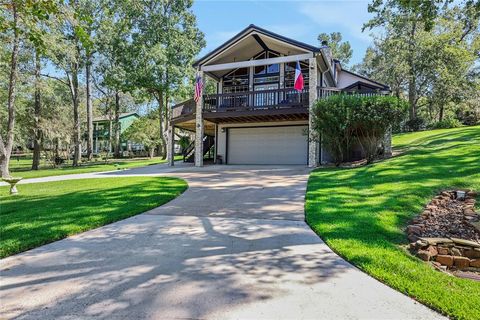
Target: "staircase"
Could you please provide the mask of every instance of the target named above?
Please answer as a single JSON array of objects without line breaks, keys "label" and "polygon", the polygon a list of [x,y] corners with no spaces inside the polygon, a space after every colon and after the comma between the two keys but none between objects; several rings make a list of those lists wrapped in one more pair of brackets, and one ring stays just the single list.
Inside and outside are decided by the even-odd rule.
[{"label": "staircase", "polygon": [[[182,152],[184,162],[190,162],[190,163],[194,162],[195,156],[195,141],[192,141],[188,147]],[[205,136],[203,140],[203,156],[204,156],[208,153],[209,153],[211,159],[212,155],[212,151],[215,143],[214,141],[214,137],[210,136]]]}]

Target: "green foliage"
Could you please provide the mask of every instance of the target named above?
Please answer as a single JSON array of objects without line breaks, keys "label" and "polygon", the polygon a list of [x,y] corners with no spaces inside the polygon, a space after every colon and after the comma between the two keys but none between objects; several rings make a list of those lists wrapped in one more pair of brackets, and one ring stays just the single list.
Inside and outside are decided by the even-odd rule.
[{"label": "green foliage", "polygon": [[180,146],[182,151],[186,149],[190,144],[191,142],[189,137],[187,136],[184,136],[180,137],[180,138],[178,142]]},{"label": "green foliage", "polygon": [[350,43],[348,41],[342,42],[342,36],[340,32],[333,32],[329,34],[325,33],[320,33],[317,38],[320,43],[325,41],[330,48],[334,58],[339,60],[343,65],[348,65],[353,53]]},{"label": "green foliage", "polygon": [[462,126],[461,122],[459,120],[451,118],[447,119],[445,119],[434,123],[429,127],[432,129],[442,129],[457,128]]},{"label": "green foliage", "polygon": [[[478,27],[480,17],[479,0],[475,6],[473,1],[456,2],[448,1],[414,1],[392,0],[374,0],[368,9],[375,14],[374,18],[365,24],[365,28],[383,27],[382,36],[375,36],[374,46],[368,49],[363,62],[355,67],[358,72],[389,85],[396,96],[407,96],[410,104],[410,120],[422,115],[428,122],[439,121],[453,112],[456,104],[467,100],[478,91],[478,53],[480,49],[480,31]],[[441,2],[449,4],[446,6],[438,6]]]},{"label": "green foliage", "polygon": [[417,116],[416,118],[410,119],[405,122],[404,131],[418,131],[426,128],[426,122],[424,118],[422,117]]},{"label": "green foliage", "polygon": [[377,155],[378,147],[387,131],[393,126],[403,120],[407,107],[406,103],[402,100],[391,96],[370,96],[366,97],[362,96],[341,94],[318,100],[314,108],[314,119],[313,128],[321,139],[322,143],[332,156],[336,165],[338,165],[346,159],[346,154],[350,149],[353,142],[358,142],[362,147],[368,162],[371,162]]},{"label": "green foliage", "polygon": [[397,290],[455,319],[477,319],[480,314],[480,284],[472,280],[453,277],[437,271],[428,264],[410,255],[403,247],[408,241],[404,230],[408,222],[416,215],[421,213],[423,208],[437,192],[447,189],[462,188],[480,190],[480,126],[402,134],[393,137],[393,145],[403,151],[403,155],[367,166],[350,169],[329,168],[316,170],[310,175],[306,197],[306,220],[315,232],[335,251],[362,270]]},{"label": "green foliage", "polygon": [[137,119],[124,131],[123,136],[126,140],[132,141],[136,143],[142,144],[148,148],[150,152],[150,156],[153,157],[153,151],[160,142],[160,135],[158,127],[158,120],[146,117],[141,118]]},{"label": "green foliage", "polygon": [[0,224],[0,258],[20,252],[122,219],[135,215],[168,202],[186,190],[187,186],[185,181],[175,178],[161,178],[129,177],[127,178],[107,178],[72,180],[18,185],[19,194],[13,197],[8,193],[9,188],[5,186],[0,187],[0,201],[2,205]]}]

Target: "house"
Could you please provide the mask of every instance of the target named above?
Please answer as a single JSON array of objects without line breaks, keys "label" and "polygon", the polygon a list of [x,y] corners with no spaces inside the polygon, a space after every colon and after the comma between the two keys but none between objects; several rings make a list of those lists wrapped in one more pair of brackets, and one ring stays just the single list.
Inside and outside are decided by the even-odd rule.
[{"label": "house", "polygon": [[[106,115],[94,118],[93,121],[93,149],[94,155],[104,151],[113,152],[110,136],[114,136],[114,125],[115,117]],[[130,112],[128,113],[123,113],[119,114],[119,124],[120,136],[139,116],[136,112]],[[136,151],[143,150],[143,145],[140,145],[120,139],[120,152],[129,151]]]},{"label": "house", "polygon": [[[204,94],[197,103],[192,99],[174,106],[172,110],[169,131],[169,163],[173,166],[172,145],[175,127],[195,132],[195,142],[190,149],[190,159],[194,160],[196,166],[202,166],[205,153],[215,151],[214,160],[226,164],[301,164],[314,167],[329,160],[328,154],[322,149],[320,143],[311,139],[313,135],[309,130],[311,120],[310,109],[316,100],[334,94],[344,92],[367,95],[388,93],[389,87],[344,69],[338,60],[334,59],[328,46],[317,47],[284,37],[254,25],[250,25],[232,38],[194,63],[194,65],[202,79],[209,78],[216,82],[217,91],[215,94]],[[299,92],[293,89],[296,61],[300,63],[305,85],[303,91]]]}]

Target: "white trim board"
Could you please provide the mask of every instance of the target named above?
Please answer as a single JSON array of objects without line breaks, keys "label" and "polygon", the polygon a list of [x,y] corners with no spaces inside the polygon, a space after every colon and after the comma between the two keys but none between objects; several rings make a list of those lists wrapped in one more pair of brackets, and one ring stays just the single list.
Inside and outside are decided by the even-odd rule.
[{"label": "white trim board", "polygon": [[205,72],[209,72],[240,68],[248,67],[253,66],[253,67],[274,64],[286,63],[291,62],[308,59],[314,57],[313,52],[304,54],[285,56],[274,58],[262,59],[256,60],[252,60],[236,62],[220,64],[204,66],[201,66],[200,70]]}]

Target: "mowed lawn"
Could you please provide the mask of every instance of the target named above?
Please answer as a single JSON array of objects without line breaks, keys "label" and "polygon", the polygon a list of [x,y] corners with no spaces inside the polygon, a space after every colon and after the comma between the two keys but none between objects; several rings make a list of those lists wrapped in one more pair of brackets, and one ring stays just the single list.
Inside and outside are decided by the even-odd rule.
[{"label": "mowed lawn", "polygon": [[[159,157],[155,157],[151,159],[147,158],[133,159],[111,159],[106,163],[102,161],[101,162],[83,163],[77,167],[73,167],[69,164],[65,164],[57,168],[52,168],[44,163],[39,170],[30,170],[32,162],[32,159],[25,159],[12,157],[10,164],[10,172],[13,177],[23,177],[24,179],[51,176],[97,172],[108,171],[133,168],[157,164],[166,163],[166,160],[163,160]],[[176,156],[175,159],[180,160],[181,156]]]},{"label": "mowed lawn", "polygon": [[402,134],[394,137],[393,143],[397,150],[402,150],[402,154],[394,158],[367,166],[353,169],[328,168],[315,170],[310,176],[306,198],[306,217],[309,224],[331,248],[364,271],[392,287],[445,314],[458,319],[480,319],[480,283],[443,274],[408,253],[405,248],[408,243],[404,229],[409,219],[420,213],[422,209],[436,193],[443,189],[470,188],[480,191],[480,126]]},{"label": "mowed lawn", "polygon": [[94,228],[141,213],[147,210],[161,205],[173,199],[187,189],[187,183],[181,179],[162,177],[124,177],[120,178],[104,178],[73,180],[18,185],[19,194],[15,196],[10,196],[8,187],[0,187],[0,254],[1,258],[17,253],[84,231]]}]

